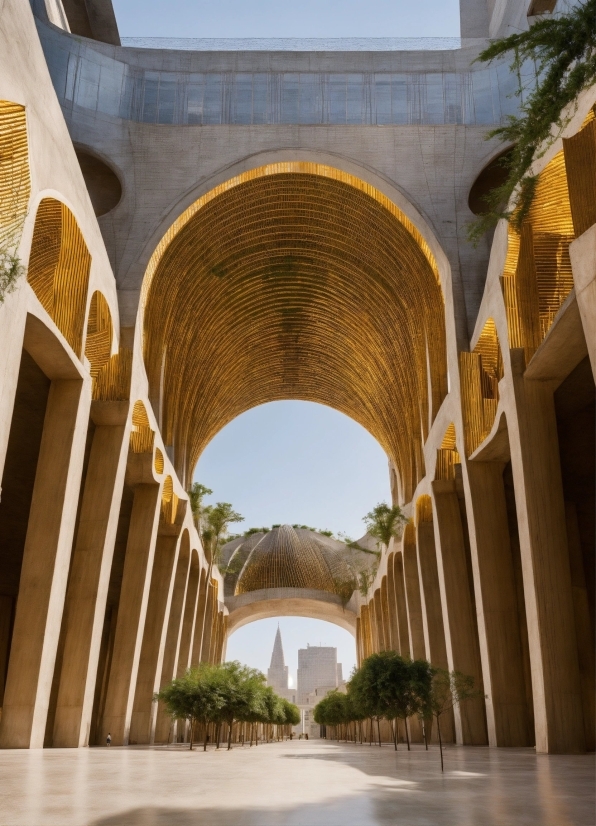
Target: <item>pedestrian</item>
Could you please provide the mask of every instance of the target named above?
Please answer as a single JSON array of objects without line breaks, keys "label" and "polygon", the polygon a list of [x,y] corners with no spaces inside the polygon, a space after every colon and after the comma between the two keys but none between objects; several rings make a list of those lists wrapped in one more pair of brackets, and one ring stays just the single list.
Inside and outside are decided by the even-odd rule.
[{"label": "pedestrian", "polygon": [[106,745],[109,747],[111,744],[111,733],[108,733],[106,740]]}]

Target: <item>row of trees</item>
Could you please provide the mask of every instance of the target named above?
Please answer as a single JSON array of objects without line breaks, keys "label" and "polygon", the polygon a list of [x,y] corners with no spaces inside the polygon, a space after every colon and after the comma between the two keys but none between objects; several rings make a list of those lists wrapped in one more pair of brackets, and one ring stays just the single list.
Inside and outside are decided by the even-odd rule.
[{"label": "row of trees", "polygon": [[428,745],[427,736],[433,721],[436,721],[442,771],[444,766],[441,730],[441,720],[453,707],[483,695],[474,686],[474,678],[456,671],[450,672],[433,666],[425,660],[409,660],[392,651],[386,651],[369,656],[353,675],[347,687],[347,694],[332,691],[314,708],[314,719],[319,725],[332,727],[338,740],[343,733],[345,740],[351,735],[355,741],[358,731],[362,742],[363,721],[369,720],[371,745],[373,738],[373,724],[376,722],[379,746],[381,743],[380,720],[387,720],[391,725],[395,749],[397,750],[397,720],[403,721],[408,749],[410,749],[409,722],[411,718],[418,718],[421,723],[427,749]]},{"label": "row of trees", "polygon": [[210,731],[212,731],[218,748],[223,724],[227,726],[228,749],[232,749],[232,735],[235,724],[242,724],[243,740],[248,726],[250,745],[255,740],[259,724],[263,725],[267,741],[275,736],[279,739],[288,734],[291,727],[300,724],[300,712],[296,706],[277,695],[265,683],[265,676],[259,671],[234,661],[217,665],[205,664],[189,669],[183,677],[172,681],[155,696],[156,700],[163,701],[167,711],[174,720],[188,721],[190,729],[190,747],[192,751],[194,734],[200,728],[203,734],[204,750],[206,750]]}]

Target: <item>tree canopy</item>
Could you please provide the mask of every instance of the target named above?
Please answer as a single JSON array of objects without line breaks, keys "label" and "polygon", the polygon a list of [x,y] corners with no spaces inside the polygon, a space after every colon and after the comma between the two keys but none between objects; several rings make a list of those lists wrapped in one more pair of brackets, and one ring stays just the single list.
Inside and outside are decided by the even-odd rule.
[{"label": "tree canopy", "polygon": [[300,721],[300,712],[296,706],[275,694],[271,688],[265,685],[265,677],[261,672],[235,661],[218,665],[204,664],[188,670],[184,676],[169,683],[156,695],[156,699],[164,702],[167,711],[173,719],[188,720],[191,725],[190,748],[192,748],[192,728],[197,723],[205,725],[204,749],[207,745],[207,725],[226,723],[228,727],[228,749],[231,749],[233,723],[259,723],[282,726],[287,725],[297,725]]}]

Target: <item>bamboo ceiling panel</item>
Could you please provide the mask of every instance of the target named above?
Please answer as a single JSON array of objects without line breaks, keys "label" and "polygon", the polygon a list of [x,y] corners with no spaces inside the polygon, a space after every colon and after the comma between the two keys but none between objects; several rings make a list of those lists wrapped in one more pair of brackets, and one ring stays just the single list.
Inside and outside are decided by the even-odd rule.
[{"label": "bamboo ceiling panel", "polygon": [[[191,207],[160,245],[149,267],[144,288],[145,319],[144,342],[146,365],[154,396],[163,375],[163,429],[166,443],[173,444],[178,470],[189,475],[208,441],[233,418],[258,404],[283,399],[298,399],[326,404],[352,417],[376,437],[401,473],[405,492],[411,492],[422,472],[419,447],[425,439],[430,410],[436,411],[446,391],[444,304],[432,256],[416,230],[393,206],[374,196],[366,184],[359,188],[331,175],[286,171],[254,177],[220,189],[214,197],[203,196],[201,208]],[[432,398],[428,399],[428,365]]]}]

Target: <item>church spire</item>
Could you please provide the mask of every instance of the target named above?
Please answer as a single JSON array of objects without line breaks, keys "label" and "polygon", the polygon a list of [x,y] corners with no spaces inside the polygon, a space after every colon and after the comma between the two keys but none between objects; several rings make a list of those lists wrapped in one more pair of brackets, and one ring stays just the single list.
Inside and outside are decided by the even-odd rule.
[{"label": "church spire", "polygon": [[268,670],[267,679],[268,684],[278,691],[288,689],[288,668],[285,664],[281,635],[280,629],[278,625],[273,648],[270,667]]},{"label": "church spire", "polygon": [[272,669],[279,669],[284,668],[285,664],[282,642],[280,628],[278,623],[271,660],[270,667]]}]

